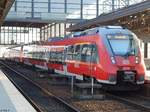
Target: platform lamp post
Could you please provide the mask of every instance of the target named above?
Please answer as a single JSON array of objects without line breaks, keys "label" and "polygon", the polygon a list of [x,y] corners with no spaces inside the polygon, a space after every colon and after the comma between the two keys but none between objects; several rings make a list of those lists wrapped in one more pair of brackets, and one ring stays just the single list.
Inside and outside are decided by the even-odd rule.
[{"label": "platform lamp post", "polygon": [[92,72],[92,67],[93,55],[93,45],[91,46],[91,50],[90,63],[90,73],[92,77],[91,80],[91,94],[93,97],[94,91],[94,80]]},{"label": "platform lamp post", "polygon": [[116,10],[115,9],[115,2],[116,1],[112,0],[112,11]]},{"label": "platform lamp post", "polygon": [[71,76],[71,93],[73,96],[74,92],[74,82],[75,76]]}]

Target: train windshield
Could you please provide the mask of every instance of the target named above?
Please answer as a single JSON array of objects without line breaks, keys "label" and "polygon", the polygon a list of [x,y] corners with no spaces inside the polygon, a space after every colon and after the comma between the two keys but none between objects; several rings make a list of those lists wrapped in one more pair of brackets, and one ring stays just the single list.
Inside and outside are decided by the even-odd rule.
[{"label": "train windshield", "polygon": [[137,44],[139,42],[136,42],[132,35],[107,35],[107,37],[109,41],[110,46],[114,55],[125,55],[123,56],[136,55],[138,51],[137,47],[138,49]]}]

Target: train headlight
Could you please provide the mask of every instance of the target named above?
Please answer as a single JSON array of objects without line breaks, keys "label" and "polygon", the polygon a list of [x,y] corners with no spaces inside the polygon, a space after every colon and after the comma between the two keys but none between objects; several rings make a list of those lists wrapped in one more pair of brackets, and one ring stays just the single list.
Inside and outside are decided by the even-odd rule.
[{"label": "train headlight", "polygon": [[111,62],[114,64],[116,64],[115,58],[113,57],[111,57]]},{"label": "train headlight", "polygon": [[138,84],[144,84],[145,78],[144,80],[144,75],[142,75],[138,78],[137,83]]},{"label": "train headlight", "polygon": [[140,63],[139,62],[139,58],[140,57],[136,56],[135,61],[136,64]]},{"label": "train headlight", "polygon": [[143,75],[139,77],[139,81],[144,81],[144,75]]},{"label": "train headlight", "polygon": [[114,75],[110,75],[109,77],[109,81],[112,82],[116,82],[116,76]]}]

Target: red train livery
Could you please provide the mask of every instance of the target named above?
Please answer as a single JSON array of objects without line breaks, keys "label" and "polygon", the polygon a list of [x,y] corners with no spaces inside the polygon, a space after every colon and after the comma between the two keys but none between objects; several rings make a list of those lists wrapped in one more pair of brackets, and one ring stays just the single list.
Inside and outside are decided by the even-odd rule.
[{"label": "red train livery", "polygon": [[77,79],[84,80],[92,77],[98,82],[107,87],[112,87],[112,89],[119,88],[123,90],[130,89],[132,88],[132,90],[137,88],[144,84],[145,71],[145,67],[143,59],[141,56],[141,54],[139,46],[139,42],[135,34],[128,30],[118,26],[106,26],[104,27],[99,27],[72,34],[64,38],[52,38],[48,41],[40,44],[30,45],[25,46],[11,49],[7,52],[9,59],[22,62],[29,65],[33,65],[36,67],[41,68],[47,70],[53,70],[57,73],[67,75],[71,75],[76,76]]}]

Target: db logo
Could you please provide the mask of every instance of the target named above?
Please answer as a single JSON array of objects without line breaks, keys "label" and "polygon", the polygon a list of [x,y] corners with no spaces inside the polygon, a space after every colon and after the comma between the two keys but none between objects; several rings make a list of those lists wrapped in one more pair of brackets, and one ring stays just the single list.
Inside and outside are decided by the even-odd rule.
[{"label": "db logo", "polygon": [[123,64],[126,64],[124,65],[130,64],[129,60],[123,60]]}]

